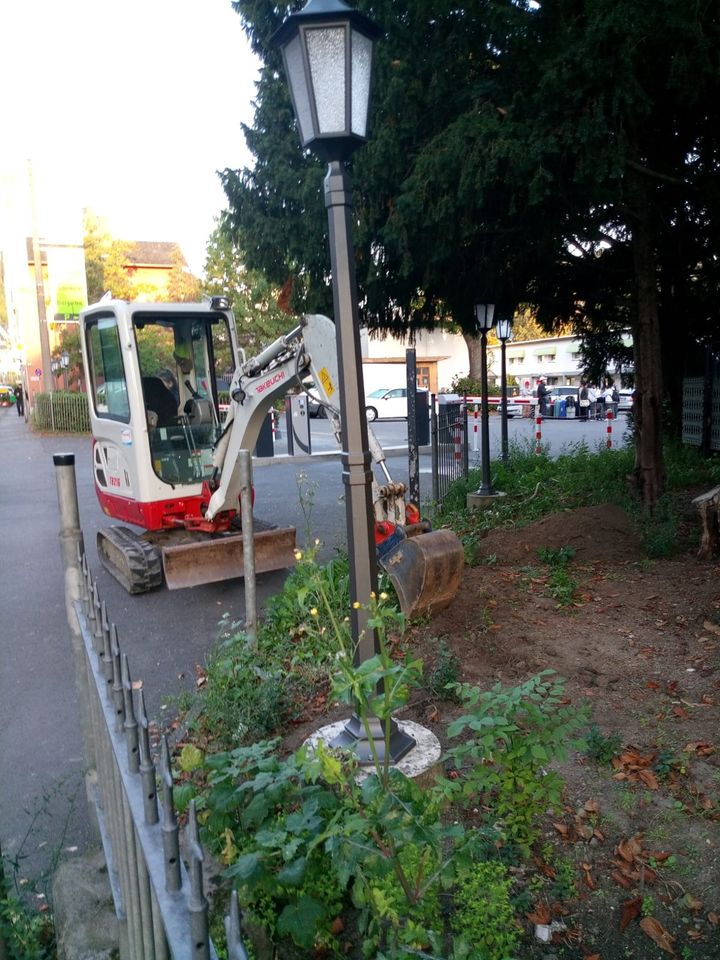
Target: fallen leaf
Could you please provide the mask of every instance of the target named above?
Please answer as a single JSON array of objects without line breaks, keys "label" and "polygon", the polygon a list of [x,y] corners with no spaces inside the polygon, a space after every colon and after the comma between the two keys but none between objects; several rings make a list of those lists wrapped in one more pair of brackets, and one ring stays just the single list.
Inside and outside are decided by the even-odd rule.
[{"label": "fallen leaf", "polygon": [[642,898],[637,897],[630,900],[622,901],[621,908],[620,933],[624,932],[628,925],[640,915],[642,906]]},{"label": "fallen leaf", "polygon": [[711,743],[700,741],[702,742],[692,742],[687,744],[684,749],[684,752],[693,753],[704,757],[712,755],[715,751],[715,747]]},{"label": "fallen leaf", "polygon": [[611,875],[611,878],[617,883],[625,889],[630,889],[632,886],[632,882],[618,871],[614,871]]},{"label": "fallen leaf", "polygon": [[685,719],[689,718],[689,714],[685,708],[680,706],[674,706],[672,710],[673,715],[678,718]]},{"label": "fallen leaf", "polygon": [[686,893],[683,897],[681,903],[686,907],[693,912],[698,912],[702,909],[704,905],[703,901],[699,900],[690,893]]},{"label": "fallen leaf", "polygon": [[703,624],[703,629],[707,631],[715,634],[720,636],[720,626],[715,624],[710,621],[705,621]]},{"label": "fallen leaf", "polygon": [[700,930],[694,929],[688,929],[687,932],[688,939],[695,941],[699,941],[703,939],[703,934]]},{"label": "fallen leaf", "polygon": [[584,810],[589,813],[599,813],[600,807],[598,801],[594,799],[590,799],[584,803]]},{"label": "fallen leaf", "polygon": [[593,878],[591,873],[591,869],[589,864],[584,863],[580,866],[582,866],[584,877],[583,875],[583,880],[585,884],[589,889],[594,890],[596,889],[596,884]]},{"label": "fallen leaf", "polygon": [[657,778],[653,771],[646,769],[638,771],[638,777],[645,785],[649,790],[657,790],[659,786]]},{"label": "fallen leaf", "polygon": [[439,718],[439,712],[437,706],[434,706],[430,712],[429,711],[428,720],[430,722],[438,722]]},{"label": "fallen leaf", "polygon": [[526,914],[526,919],[531,923],[538,925],[546,925],[550,923],[551,915],[549,908],[544,902],[536,904],[533,912],[529,914]]},{"label": "fallen leaf", "polygon": [[642,850],[642,846],[637,837],[621,840],[617,846],[616,851],[620,857],[628,863],[632,864],[638,855]]},{"label": "fallen leaf", "polygon": [[674,946],[675,938],[653,917],[648,916],[641,919],[640,926],[644,933],[663,951],[671,955],[675,956]]},{"label": "fallen leaf", "polygon": [[717,913],[713,912],[709,912],[707,916],[708,922],[714,926],[720,925],[720,917]]}]

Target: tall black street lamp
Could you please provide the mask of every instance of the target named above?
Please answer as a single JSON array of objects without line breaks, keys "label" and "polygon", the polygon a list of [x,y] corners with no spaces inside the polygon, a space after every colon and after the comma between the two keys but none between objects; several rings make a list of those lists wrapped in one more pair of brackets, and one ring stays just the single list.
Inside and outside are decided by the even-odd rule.
[{"label": "tall black street lamp", "polygon": [[496,335],[501,344],[501,444],[502,458],[504,462],[508,461],[509,454],[508,431],[507,402],[506,348],[506,344],[512,337],[512,320],[505,318],[496,320]]},{"label": "tall black street lamp", "polygon": [[481,337],[481,461],[482,483],[476,494],[481,497],[493,496],[494,492],[491,485],[490,470],[489,416],[488,401],[487,337],[487,335],[493,326],[494,304],[476,304],[475,313],[477,324]]},{"label": "tall black street lamp", "polygon": [[[334,307],[340,383],[339,388],[342,429],[342,458],[349,551],[351,600],[361,605],[351,610],[351,632],[356,666],[378,653],[377,633],[368,626],[368,603],[378,587],[372,497],[372,464],[369,448],[362,373],[356,282],[351,233],[351,184],[343,162],[366,141],[373,45],[383,33],[378,26],[340,0],[309,0],[302,10],[289,16],[273,37],[273,43],[281,49],[302,144],[329,163],[325,181],[325,203],[328,215]],[[355,713],[333,745],[351,747],[362,763],[371,761],[373,751],[359,719]],[[390,757],[394,763],[414,746],[414,740],[392,723]],[[385,730],[379,720],[373,719],[371,734],[378,756],[384,757]]]}]

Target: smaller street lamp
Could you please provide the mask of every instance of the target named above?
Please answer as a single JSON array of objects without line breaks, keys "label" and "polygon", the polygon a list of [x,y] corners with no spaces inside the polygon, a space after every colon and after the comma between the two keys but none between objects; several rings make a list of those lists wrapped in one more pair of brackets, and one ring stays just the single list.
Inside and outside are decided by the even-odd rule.
[{"label": "smaller street lamp", "polygon": [[70,361],[70,357],[68,351],[63,351],[60,360],[62,368],[63,374],[63,390],[67,391],[68,370]]},{"label": "smaller street lamp", "polygon": [[501,448],[503,461],[507,462],[509,454],[507,404],[506,346],[507,342],[512,338],[512,320],[505,318],[496,320],[496,335],[501,344],[501,393],[502,397],[501,406]]},{"label": "smaller street lamp", "polygon": [[475,305],[475,313],[477,324],[481,337],[481,458],[482,482],[477,494],[481,496],[493,496],[494,492],[491,485],[490,472],[489,412],[488,405],[487,334],[492,328],[495,305],[481,303]]}]

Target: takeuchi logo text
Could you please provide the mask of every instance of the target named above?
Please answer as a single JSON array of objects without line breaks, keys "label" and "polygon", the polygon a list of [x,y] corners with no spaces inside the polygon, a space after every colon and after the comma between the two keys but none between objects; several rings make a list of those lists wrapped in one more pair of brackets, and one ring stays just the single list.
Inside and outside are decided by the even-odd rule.
[{"label": "takeuchi logo text", "polygon": [[279,382],[285,379],[285,371],[279,371],[273,376],[269,378],[260,384],[257,385],[256,390],[256,394],[261,394]]}]

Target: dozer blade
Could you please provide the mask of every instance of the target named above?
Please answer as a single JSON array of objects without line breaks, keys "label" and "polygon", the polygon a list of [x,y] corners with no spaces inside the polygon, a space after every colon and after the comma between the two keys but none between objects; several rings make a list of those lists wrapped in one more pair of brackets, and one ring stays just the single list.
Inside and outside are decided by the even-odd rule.
[{"label": "dozer blade", "polygon": [[[172,590],[244,576],[243,535],[229,535],[217,538],[162,547],[163,566],[167,587]],[[255,532],[254,537],[256,574],[291,567],[295,562],[296,531],[293,527]]]},{"label": "dozer blade", "polygon": [[397,592],[402,612],[409,618],[421,615],[432,616],[450,604],[459,590],[464,566],[464,553],[462,545],[456,535],[450,530],[442,529],[409,537],[401,542],[396,550],[383,560],[382,564]]}]

